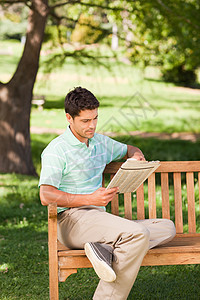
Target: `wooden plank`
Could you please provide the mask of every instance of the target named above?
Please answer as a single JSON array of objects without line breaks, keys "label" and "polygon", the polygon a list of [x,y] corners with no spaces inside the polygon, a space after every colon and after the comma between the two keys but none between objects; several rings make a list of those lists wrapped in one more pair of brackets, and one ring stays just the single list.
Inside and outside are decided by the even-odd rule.
[{"label": "wooden plank", "polygon": [[[161,172],[189,172],[193,171],[194,172],[200,172],[200,161],[162,161],[161,164],[155,172],[157,173]],[[111,163],[107,165],[104,171],[106,173],[116,173],[120,166],[121,166],[123,162],[111,162]]]},{"label": "wooden plank", "polygon": [[[149,250],[143,261],[142,265],[166,265],[187,264],[200,263],[200,234],[178,234],[173,240],[166,244]],[[72,270],[78,268],[88,268],[93,266],[91,264],[85,255],[85,250],[69,250],[67,251],[62,251],[62,257],[59,257],[59,270],[67,269]]]},{"label": "wooden plank", "polygon": [[63,256],[59,257],[59,269],[63,269],[84,268],[88,268],[92,267],[92,265],[91,263],[86,256],[86,255],[82,256]]},{"label": "wooden plank", "polygon": [[138,220],[145,219],[144,201],[144,188],[143,184],[137,189],[136,193],[137,199],[137,218]]},{"label": "wooden plank", "polygon": [[63,269],[59,270],[59,282],[63,282],[72,274],[77,273],[77,269],[73,269],[75,268],[71,269]]},{"label": "wooden plank", "polygon": [[196,253],[192,253],[188,252],[189,253],[163,253],[159,254],[149,253],[144,257],[142,264],[142,266],[150,266],[169,265],[177,265],[196,264],[200,264],[200,252]]},{"label": "wooden plank", "polygon": [[[111,210],[112,214],[117,215],[118,217],[119,213],[119,205],[118,194],[116,194],[111,202]],[[114,176],[114,174],[111,174],[111,175],[110,177],[111,181]]]},{"label": "wooden plank", "polygon": [[49,259],[49,284],[50,300],[58,300],[59,296],[58,285],[58,266],[57,245],[57,207],[56,203],[53,203],[48,205],[48,239]]},{"label": "wooden plank", "polygon": [[196,172],[200,171],[200,161],[168,161],[166,162],[161,162],[161,164],[155,172],[191,172],[191,171]]},{"label": "wooden plank", "polygon": [[69,250],[69,248],[68,248],[62,244],[58,239],[57,242],[57,249],[58,251],[63,250]]},{"label": "wooden plank", "polygon": [[182,207],[182,201],[181,184],[181,173],[174,173],[174,191],[175,209],[175,220],[176,232],[179,233],[183,233],[183,224]]},{"label": "wooden plank", "polygon": [[[148,252],[144,258],[142,264],[142,266],[154,266],[163,265],[196,264],[200,264],[200,248],[195,251],[186,248],[184,252],[179,250],[178,248],[171,249],[170,253],[167,248],[165,249],[156,248],[148,251]],[[61,272],[68,269],[69,267],[69,272],[68,277],[71,273],[72,274],[71,270],[77,270],[74,268],[88,268],[92,267],[92,266],[87,257],[85,256],[80,259],[77,257],[62,257],[61,261],[60,262],[60,272]],[[66,279],[62,280],[59,277],[59,281],[63,281]],[[158,251],[153,251],[156,249]],[[180,246],[180,250],[182,249]],[[73,269],[71,267],[72,265]]]},{"label": "wooden plank", "polygon": [[156,218],[156,199],[155,182],[155,173],[154,173],[150,175],[148,179],[148,194],[149,210],[149,218],[152,219]]},{"label": "wooden plank", "polygon": [[195,207],[195,202],[194,185],[194,173],[192,172],[187,172],[186,175],[187,194],[188,206],[188,225],[189,233],[195,233],[196,231],[196,224]]},{"label": "wooden plank", "polygon": [[200,172],[198,172],[198,178],[199,192],[199,213],[200,211]]},{"label": "wooden plank", "polygon": [[130,220],[132,220],[132,198],[131,193],[124,193],[124,202],[125,218],[126,218]]},{"label": "wooden plank", "polygon": [[161,186],[162,202],[162,218],[170,219],[170,215],[169,198],[169,188],[168,177],[168,173],[161,173]]},{"label": "wooden plank", "polygon": [[102,187],[105,187],[105,176],[103,172],[102,181]]}]

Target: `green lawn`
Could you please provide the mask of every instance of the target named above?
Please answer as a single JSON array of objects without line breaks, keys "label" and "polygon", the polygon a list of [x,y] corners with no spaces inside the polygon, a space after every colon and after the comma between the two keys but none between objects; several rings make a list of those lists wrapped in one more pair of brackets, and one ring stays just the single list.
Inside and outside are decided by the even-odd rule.
[{"label": "green lawn", "polygon": [[[47,98],[43,112],[33,106],[31,117],[31,126],[63,129],[66,125],[63,103],[65,95],[72,87],[80,85],[90,89],[96,94],[100,102],[98,130],[102,132],[111,132],[124,133],[123,136],[115,136],[117,140],[137,146],[142,149],[148,160],[200,160],[200,140],[195,142],[176,140],[162,140],[151,138],[143,138],[131,136],[130,132],[135,130],[150,132],[187,132],[200,133],[199,113],[200,109],[200,92],[196,90],[184,89],[160,81],[158,69],[149,68],[144,71],[123,63],[109,62],[112,67],[112,73],[101,67],[96,69],[91,65],[80,66],[69,60],[67,64],[60,70],[55,69],[51,75],[44,73],[42,67],[39,72],[34,90],[34,94],[43,94]],[[12,174],[0,174],[0,299],[39,299],[43,300],[48,299],[48,261],[47,238],[47,209],[40,204],[37,184],[39,178]],[[192,265],[188,266],[142,267],[130,295],[128,300],[137,299],[200,299],[199,279],[200,275],[200,266]],[[60,283],[60,300],[92,299],[92,295],[98,282],[98,278],[92,269],[86,269],[70,276],[66,283]],[[1,54],[0,59],[0,81],[5,81],[10,78],[16,67],[17,60],[23,49],[19,42],[0,42],[0,49],[14,54],[12,55]],[[50,133],[48,134],[32,134],[32,151],[34,164],[38,173],[40,173],[40,155],[45,146],[57,135]],[[197,227],[199,232],[200,230],[198,181],[195,182],[195,197],[197,213]],[[184,230],[187,230],[187,217],[185,213],[187,209],[186,192],[184,183],[183,188]],[[157,200],[157,214],[161,216],[160,199],[160,189],[156,190]],[[171,215],[173,220],[174,216],[173,190],[171,187],[170,194]],[[133,214],[136,218],[136,202],[133,195]],[[45,61],[45,56],[42,56],[41,61]],[[145,201],[146,213],[148,203]]]},{"label": "green lawn", "polygon": [[[44,72],[44,62],[47,58],[43,51],[41,57],[41,67],[39,71],[34,89],[34,94],[40,94],[45,95],[46,101],[44,110],[40,112],[33,106],[31,117],[31,126],[63,129],[66,125],[66,121],[63,106],[65,96],[67,92],[75,86],[82,86],[91,90],[97,97],[100,101],[99,118],[98,130],[102,132],[114,131],[126,134],[131,131],[160,132],[187,132],[200,133],[200,127],[199,117],[200,109],[200,91],[177,87],[172,84],[161,82],[159,74],[159,70],[155,68],[148,68],[142,71],[136,67],[117,61],[107,61],[106,63],[111,70],[101,67],[96,67],[90,63],[83,65],[77,64],[70,57],[66,62],[62,69],[54,69],[51,74]],[[0,55],[0,80],[5,82],[10,78],[16,67],[17,59],[20,55],[22,51],[22,45],[18,42],[5,42],[0,41],[0,49],[14,54],[12,55]]]}]

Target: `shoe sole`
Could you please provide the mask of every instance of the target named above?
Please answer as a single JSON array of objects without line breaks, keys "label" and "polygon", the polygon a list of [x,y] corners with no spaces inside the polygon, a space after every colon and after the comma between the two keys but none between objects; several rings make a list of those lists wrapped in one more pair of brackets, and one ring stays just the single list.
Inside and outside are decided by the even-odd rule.
[{"label": "shoe sole", "polygon": [[86,243],[84,247],[86,255],[92,264],[93,267],[95,271],[99,278],[107,282],[112,282],[116,279],[116,275],[113,269],[105,262],[99,258],[95,255],[90,243]]}]

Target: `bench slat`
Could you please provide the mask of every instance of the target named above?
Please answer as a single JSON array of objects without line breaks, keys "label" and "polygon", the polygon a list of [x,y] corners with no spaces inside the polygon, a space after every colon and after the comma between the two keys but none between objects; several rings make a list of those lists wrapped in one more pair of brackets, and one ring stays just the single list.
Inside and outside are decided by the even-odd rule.
[{"label": "bench slat", "polygon": [[143,184],[137,189],[136,193],[137,199],[137,218],[138,220],[145,219],[144,201],[144,188]]},{"label": "bench slat", "polygon": [[161,173],[161,186],[162,202],[162,218],[170,219],[170,215],[169,198],[169,186],[168,177],[168,173]]},{"label": "bench slat", "polygon": [[186,175],[187,194],[188,204],[188,225],[189,233],[195,233],[196,231],[196,225],[195,208],[195,204],[194,187],[194,173],[192,172],[187,172]]},{"label": "bench slat", "polygon": [[132,198],[131,193],[124,193],[124,204],[125,218],[130,219],[128,220],[132,220]]},{"label": "bench slat", "polygon": [[198,172],[198,179],[199,193],[199,213],[200,211],[200,172]]},{"label": "bench slat", "polygon": [[[116,194],[111,202],[111,210],[112,214],[117,215],[119,215],[119,205],[118,194]],[[110,175],[110,179],[111,181],[114,176],[114,174],[112,174]]]},{"label": "bench slat", "polygon": [[[160,163],[162,164],[156,169],[155,173],[170,172],[200,172],[200,161],[175,161],[177,162],[171,161],[165,161]],[[124,162],[111,162],[111,163],[107,165],[104,171],[106,173],[116,173],[119,168],[122,164]]]},{"label": "bench slat", "polygon": [[152,217],[152,219],[156,218],[156,199],[155,182],[155,173],[154,173],[150,175],[148,179],[148,193],[149,209],[149,216],[150,220]]},{"label": "bench slat", "polygon": [[102,180],[102,187],[105,187],[105,175],[103,173]]},{"label": "bench slat", "polygon": [[175,209],[175,220],[176,232],[179,233],[183,233],[183,224],[182,207],[182,201],[181,184],[181,173],[174,173],[174,191]]},{"label": "bench slat", "polygon": [[158,172],[199,172],[200,170],[200,161],[179,161],[173,162],[175,161],[168,161],[170,162],[164,161],[166,162],[162,162],[161,164],[155,172],[157,173]]}]

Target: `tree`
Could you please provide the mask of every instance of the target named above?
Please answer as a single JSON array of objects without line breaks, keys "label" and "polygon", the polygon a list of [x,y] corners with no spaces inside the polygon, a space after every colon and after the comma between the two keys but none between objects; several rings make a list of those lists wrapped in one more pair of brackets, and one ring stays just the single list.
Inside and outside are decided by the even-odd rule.
[{"label": "tree", "polygon": [[[32,160],[30,142],[30,121],[31,103],[34,85],[39,66],[39,62],[40,52],[44,36],[45,28],[48,16],[52,16],[58,25],[63,20],[76,23],[79,15],[77,12],[77,19],[74,20],[67,16],[65,8],[64,10],[64,15],[60,17],[59,12],[60,8],[68,4],[73,8],[73,4],[82,4],[82,1],[70,0],[63,2],[51,1],[51,7],[48,0],[34,0],[30,1],[26,0],[22,1],[29,7],[28,26],[26,36],[26,40],[23,53],[16,70],[10,81],[5,84],[0,82],[0,161],[0,172],[12,172],[33,175],[37,175]],[[103,9],[109,6],[104,6],[104,1],[90,2],[86,0],[83,4],[87,9],[90,5],[98,9]],[[3,3],[9,5],[23,2],[15,0],[4,0]],[[90,55],[85,54],[89,59]],[[80,51],[77,56],[80,57]],[[57,9],[58,13],[56,14]]]},{"label": "tree", "polygon": [[6,84],[0,83],[0,153],[0,172],[14,172],[24,174],[37,175],[32,162],[30,142],[30,117],[32,93],[39,65],[39,61],[40,51],[44,34],[44,31],[49,10],[48,7],[48,0],[33,0],[30,6],[28,21],[28,25],[25,44],[23,53],[16,70],[10,81]]},{"label": "tree", "polygon": [[[118,32],[125,47],[129,46],[134,53],[132,56],[134,62],[142,60],[145,65],[153,63],[168,66],[172,59],[177,62],[177,57],[183,59],[181,63],[189,70],[197,68],[200,64],[200,58],[196,44],[200,46],[199,31],[199,6],[195,0],[182,0],[172,1],[152,0],[146,1],[114,0],[110,1],[104,0],[59,0],[3,0],[0,2],[9,5],[21,3],[29,8],[28,24],[26,36],[26,40],[23,53],[16,70],[10,81],[5,84],[0,82],[0,172],[14,172],[23,174],[36,175],[31,156],[30,137],[30,121],[31,103],[34,85],[39,66],[39,60],[47,19],[52,21],[59,29],[61,24],[69,28],[74,28],[83,12],[85,18],[81,18],[81,25],[98,30],[98,40],[104,38],[110,31],[110,29],[100,25],[104,22],[89,21],[85,16],[98,16],[101,20],[106,19],[107,23],[118,25]],[[81,61],[85,58],[97,62],[98,58],[91,53],[82,49],[66,52],[64,48],[62,54],[57,54],[51,57],[51,63],[58,64],[62,63],[66,57],[71,56]],[[133,40],[130,39],[129,34],[132,29]],[[193,18],[194,13],[197,17]]]}]

